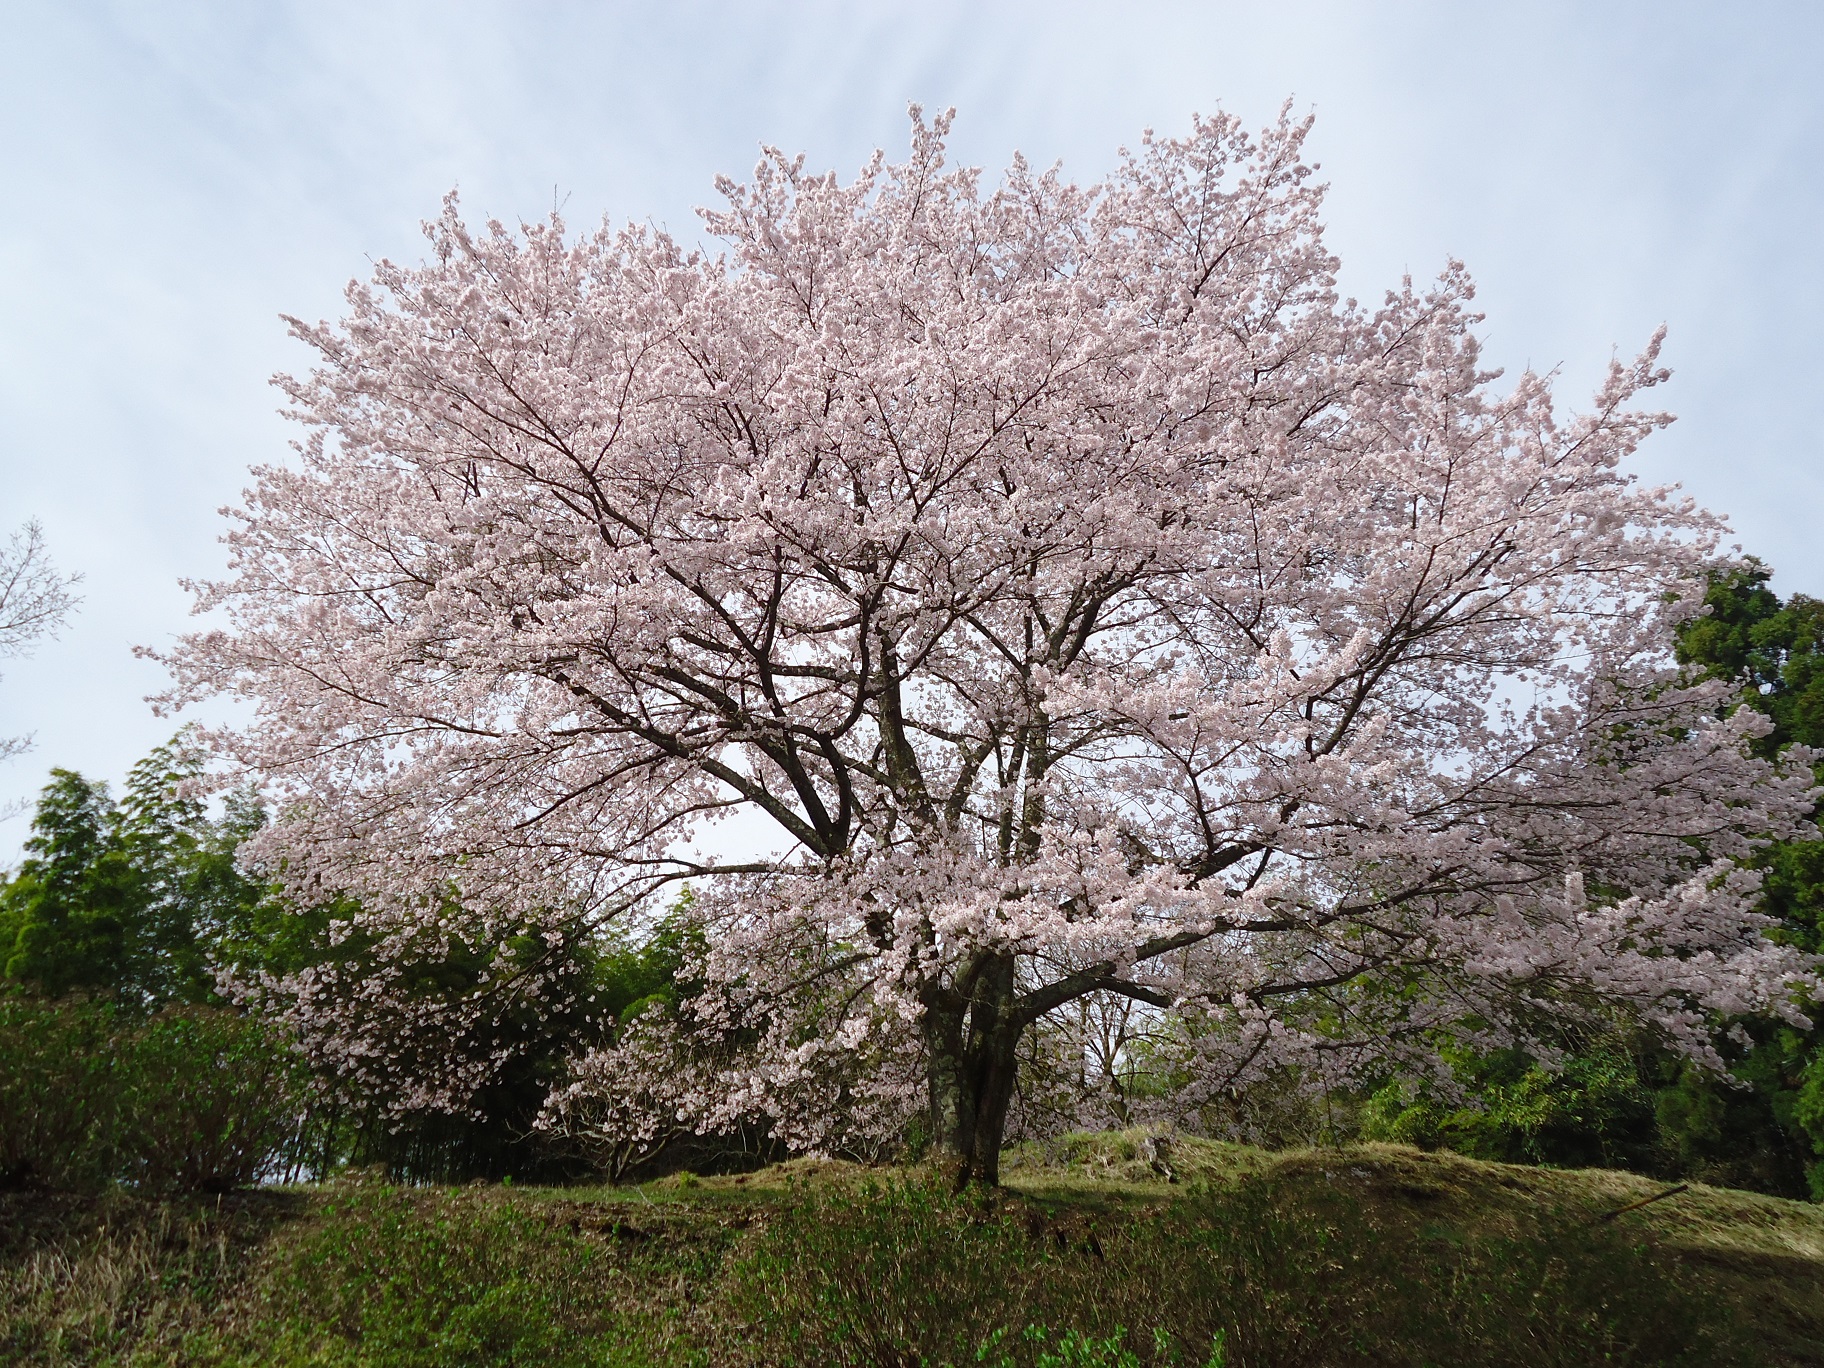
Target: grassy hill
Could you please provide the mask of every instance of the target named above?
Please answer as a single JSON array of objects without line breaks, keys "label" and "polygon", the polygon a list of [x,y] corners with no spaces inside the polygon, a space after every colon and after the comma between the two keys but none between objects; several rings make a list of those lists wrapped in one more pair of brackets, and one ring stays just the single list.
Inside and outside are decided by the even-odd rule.
[{"label": "grassy hill", "polygon": [[0,1362],[27,1364],[527,1365],[986,1364],[1001,1368],[1407,1364],[1824,1364],[1824,1208],[1698,1185],[1632,1210],[1667,1186],[1623,1173],[1507,1167],[1385,1145],[1281,1153],[1179,1139],[1157,1163],[1137,1135],[1077,1136],[1010,1155],[1002,1191],[954,1196],[924,1174],[801,1161],[738,1177],[671,1180],[625,1189],[398,1188],[358,1175],[316,1188],[257,1191],[187,1205],[17,1194],[0,1197]]}]

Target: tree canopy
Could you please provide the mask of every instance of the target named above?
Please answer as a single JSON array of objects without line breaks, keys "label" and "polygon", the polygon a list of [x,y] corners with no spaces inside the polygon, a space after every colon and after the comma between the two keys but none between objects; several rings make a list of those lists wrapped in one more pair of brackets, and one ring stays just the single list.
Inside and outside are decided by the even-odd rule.
[{"label": "tree canopy", "polygon": [[222,817],[211,817],[203,800],[185,790],[200,777],[204,756],[182,736],[134,765],[118,804],[105,784],[56,768],[37,805],[23,863],[0,891],[0,979],[23,983],[53,998],[72,992],[106,995],[131,1008],[150,1009],[170,1003],[201,1003],[215,998],[214,972],[226,947],[247,938],[266,887],[235,867],[235,850],[264,820],[264,812],[245,793],[231,797]]},{"label": "tree canopy", "polygon": [[[471,230],[449,200],[420,267],[381,263],[340,324],[293,322],[318,366],[282,383],[307,434],[291,464],[262,468],[229,536],[231,571],[198,598],[223,619],[174,651],[172,704],[228,693],[251,701],[257,720],[209,735],[281,805],[255,847],[300,906],[345,896],[372,951],[358,994],[309,989],[323,1002],[404,1000],[410,959],[427,940],[560,945],[689,878],[703,992],[578,1064],[580,1080],[641,1060],[662,1108],[712,1127],[759,1116],[792,1144],[823,1149],[903,1127],[915,1111],[962,1176],[992,1179],[1025,1039],[1087,1001],[1138,1004],[1170,1113],[1291,1067],[1322,1086],[1398,1061],[1429,1068],[1444,1024],[1490,1047],[1531,1041],[1542,1024],[1615,1003],[1703,1062],[1721,1014],[1797,1010],[1810,959],[1762,935],[1756,851],[1801,829],[1812,776],[1769,755],[1767,723],[1725,683],[1680,670],[1673,634],[1702,607],[1720,522],[1622,467],[1663,416],[1634,407],[1663,378],[1656,349],[1611,369],[1587,414],[1563,415],[1538,375],[1502,387],[1481,363],[1465,270],[1367,307],[1339,297],[1300,122],[1249,135],[1225,115],[1143,145],[1092,188],[1015,161],[997,188],[944,161],[948,120],[915,118],[908,161],[874,160],[847,186],[772,151],[704,222],[725,250],[710,256],[647,227],[570,237],[562,222]],[[537,993],[539,966],[503,952],[488,973],[496,994]],[[752,853],[733,857],[716,823],[739,814]]]}]

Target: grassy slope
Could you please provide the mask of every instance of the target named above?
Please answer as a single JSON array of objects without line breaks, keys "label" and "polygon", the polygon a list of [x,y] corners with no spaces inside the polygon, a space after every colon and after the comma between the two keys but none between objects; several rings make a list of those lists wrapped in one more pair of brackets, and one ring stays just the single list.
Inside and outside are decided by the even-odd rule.
[{"label": "grassy slope", "polygon": [[932,1188],[878,1193],[883,1174],[804,1160],[745,1177],[660,1182],[638,1189],[396,1189],[364,1180],[173,1207],[110,1199],[0,1197],[0,1362],[435,1365],[887,1362],[897,1355],[1054,1368],[1173,1363],[1202,1368],[1219,1329],[1232,1365],[1411,1363],[1753,1362],[1824,1365],[1824,1208],[1700,1186],[1606,1222],[1600,1218],[1665,1186],[1618,1172],[1523,1169],[1386,1146],[1278,1153],[1183,1140],[1169,1154],[1177,1185],[1154,1172],[1131,1135],[1083,1137],[1011,1154],[1003,1194],[953,1201]]},{"label": "grassy slope", "polygon": [[[1558,1230],[1611,1229],[1688,1271],[1695,1291],[1736,1310],[1771,1362],[1824,1366],[1824,1207],[1695,1183],[1675,1195],[1620,1215],[1611,1214],[1670,1189],[1664,1182],[1612,1170],[1558,1170],[1490,1163],[1395,1145],[1363,1145],[1340,1151],[1299,1151],[1270,1155],[1246,1147],[1198,1144],[1191,1153],[1173,1156],[1183,1178],[1223,1180],[1233,1174],[1264,1169],[1345,1188],[1392,1223],[1416,1221],[1466,1235],[1536,1241]],[[1125,1137],[1098,1137],[1075,1154],[1034,1156],[1039,1162],[1022,1165],[1018,1153],[1009,1178],[1020,1190],[1082,1201],[1116,1191],[1138,1198],[1159,1192],[1161,1183]]]}]

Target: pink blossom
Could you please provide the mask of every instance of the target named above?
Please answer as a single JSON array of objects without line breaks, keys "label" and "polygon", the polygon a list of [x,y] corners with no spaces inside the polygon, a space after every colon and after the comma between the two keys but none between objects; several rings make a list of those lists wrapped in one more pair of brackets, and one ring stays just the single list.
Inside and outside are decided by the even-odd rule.
[{"label": "pink blossom", "polygon": [[[666,1125],[764,1122],[810,1149],[894,1127],[919,1106],[965,1173],[992,1179],[1023,1040],[1093,1003],[1134,1003],[1184,1084],[1176,1108],[1293,1064],[1321,1084],[1402,1058],[1422,1067],[1440,1028],[1467,1022],[1493,1040],[1599,1000],[1636,1013],[1704,1061],[1718,1014],[1793,1010],[1811,965],[1765,938],[1746,857],[1809,810],[1809,774],[1752,758],[1753,714],[1723,715],[1728,689],[1680,677],[1669,648],[1717,561],[1720,520],[1627,474],[1624,461],[1666,417],[1635,405],[1666,377],[1657,350],[1612,367],[1586,414],[1561,414],[1545,377],[1500,384],[1481,362],[1464,268],[1365,306],[1339,298],[1298,121],[1250,137],[1227,115],[1143,144],[1106,183],[1084,189],[1017,160],[996,188],[944,161],[949,118],[914,119],[908,161],[874,160],[848,185],[772,151],[705,221],[725,253],[705,256],[646,226],[569,237],[562,222],[471,230],[448,199],[422,267],[381,263],[340,324],[291,322],[318,368],[279,381],[305,434],[292,463],[260,468],[229,533],[230,574],[197,594],[222,621],[174,650],[172,706],[219,694],[250,701],[258,718],[212,740],[283,805],[257,851],[299,901],[350,896],[384,960],[446,924],[573,930],[632,915],[688,877],[708,947],[699,1015],[643,1019],[613,1051],[582,1061],[551,1115],[598,1104],[600,1136],[655,1140]],[[780,854],[735,864],[707,859],[715,820],[739,811],[770,824]]]}]

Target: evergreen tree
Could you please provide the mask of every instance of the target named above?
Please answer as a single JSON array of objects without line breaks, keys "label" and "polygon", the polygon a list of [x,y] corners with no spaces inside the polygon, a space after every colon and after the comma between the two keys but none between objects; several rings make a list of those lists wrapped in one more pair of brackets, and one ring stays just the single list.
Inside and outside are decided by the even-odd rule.
[{"label": "evergreen tree", "polygon": [[235,867],[234,849],[265,818],[255,802],[244,796],[231,800],[219,819],[187,787],[201,775],[202,754],[181,734],[133,766],[118,804],[106,785],[65,769],[55,769],[38,802],[22,868],[0,891],[0,977],[54,998],[77,992],[111,997],[123,1006],[148,1011],[170,1003],[199,1003],[214,1000],[213,966],[224,943],[247,939],[266,890]]},{"label": "evergreen tree", "polygon": [[144,955],[131,913],[134,896],[132,872],[109,841],[113,806],[105,783],[92,783],[73,771],[55,768],[37,806],[24,865],[0,896],[0,945],[5,946],[4,977],[30,985],[54,998],[78,989],[119,995],[138,977],[137,968]]},{"label": "evergreen tree", "polygon": [[[1675,1148],[1718,1162],[1740,1164],[1745,1156],[1786,1154],[1803,1166],[1812,1196],[1824,1201],[1824,1044],[1818,1031],[1800,1032],[1780,1022],[1750,1019],[1739,1024],[1753,1042],[1735,1069],[1751,1087],[1732,1090],[1685,1069],[1659,1096],[1660,1127]],[[1680,635],[1679,659],[1711,676],[1739,681],[1741,704],[1766,715],[1773,728],[1758,744],[1769,757],[1794,744],[1824,750],[1824,602],[1798,593],[1783,602],[1768,586],[1771,571],[1751,558],[1745,566],[1714,578],[1707,594],[1708,615],[1689,624]],[[1778,921],[1772,937],[1813,953],[1824,951],[1824,840],[1774,842],[1762,855],[1765,910]]]}]

